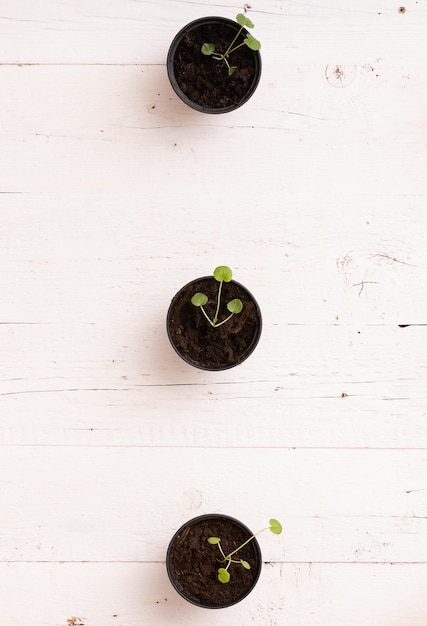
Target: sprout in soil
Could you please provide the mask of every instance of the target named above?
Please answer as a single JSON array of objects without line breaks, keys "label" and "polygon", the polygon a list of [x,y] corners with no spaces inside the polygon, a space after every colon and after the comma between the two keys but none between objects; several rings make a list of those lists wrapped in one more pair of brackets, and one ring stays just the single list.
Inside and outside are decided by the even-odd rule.
[{"label": "sprout in soil", "polygon": [[191,297],[191,303],[195,306],[200,308],[203,314],[211,325],[211,326],[216,327],[220,326],[226,322],[235,314],[239,314],[243,310],[243,305],[240,299],[234,299],[227,303],[227,308],[230,313],[228,317],[220,322],[218,322],[218,318],[220,307],[222,286],[224,282],[230,282],[232,278],[232,272],[230,268],[226,266],[219,266],[214,270],[213,275],[215,279],[219,282],[216,311],[214,317],[211,319],[205,311],[204,306],[208,302],[208,298],[205,294],[198,292]]},{"label": "sprout in soil", "polygon": [[213,545],[217,545],[222,558],[217,560],[221,563],[226,563],[225,567],[220,567],[218,570],[218,581],[222,583],[228,583],[230,579],[229,567],[234,563],[242,565],[247,570],[251,569],[250,563],[242,559],[233,559],[232,556],[234,555],[251,541],[259,534],[269,529],[273,533],[279,535],[282,531],[282,527],[279,521],[275,519],[270,519],[269,522],[270,525],[254,534],[247,540],[237,548],[228,554],[226,555],[223,550],[221,544],[221,539],[218,537],[208,537],[207,542]]},{"label": "sprout in soil", "polygon": [[260,49],[261,45],[259,41],[249,33],[247,33],[243,41],[239,44],[235,45],[244,27],[254,29],[254,25],[251,20],[241,13],[236,16],[236,22],[241,26],[237,33],[224,53],[221,53],[215,50],[215,44],[211,43],[205,43],[202,45],[201,52],[207,56],[212,56],[212,58],[219,61],[223,61],[228,69],[228,76],[231,76],[238,67],[230,65],[229,58],[230,54],[239,48],[245,45],[252,50],[256,51]]}]

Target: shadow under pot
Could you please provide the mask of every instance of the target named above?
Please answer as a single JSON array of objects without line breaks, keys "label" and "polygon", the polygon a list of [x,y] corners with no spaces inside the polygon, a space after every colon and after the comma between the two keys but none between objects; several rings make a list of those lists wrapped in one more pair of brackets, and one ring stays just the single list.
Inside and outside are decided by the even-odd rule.
[{"label": "shadow under pot", "polygon": [[233,315],[228,321],[214,328],[202,313],[199,307],[194,306],[191,302],[192,297],[199,292],[206,294],[208,301],[204,308],[212,320],[216,310],[218,290],[218,282],[210,275],[192,281],[184,286],[173,298],[168,310],[166,323],[169,340],[176,353],[188,364],[199,369],[211,371],[219,371],[229,369],[240,364],[248,358],[257,346],[262,330],[262,320],[260,308],[254,297],[243,285],[233,280],[227,283],[223,282],[219,315],[220,321],[228,317],[227,303],[237,298],[242,301],[243,307],[240,313]]},{"label": "shadow under pot", "polygon": [[[180,30],[171,43],[167,57],[167,72],[172,88],[183,102],[197,111],[212,114],[231,112],[246,103],[256,90],[261,76],[261,56],[259,50],[251,50],[246,44],[232,52],[229,58],[231,64],[236,68],[230,76],[225,62],[203,54],[201,50],[204,43],[214,43],[216,50],[225,52],[240,28],[238,23],[226,18],[218,17],[207,17],[195,20]],[[236,42],[236,46],[243,41],[248,32],[244,27]]]},{"label": "shadow under pot", "polygon": [[254,588],[259,578],[262,565],[262,556],[258,541],[253,539],[232,557],[236,560],[242,559],[250,565],[250,570],[243,567],[240,562],[232,563],[229,568],[230,580],[226,584],[218,581],[218,569],[225,566],[220,563],[221,555],[218,546],[208,543],[208,537],[220,537],[222,550],[227,555],[248,540],[253,534],[243,523],[232,517],[219,514],[209,514],[194,518],[182,526],[174,535],[167,550],[166,561],[167,572],[174,589],[188,602],[203,608],[219,609],[229,607],[243,600]]}]

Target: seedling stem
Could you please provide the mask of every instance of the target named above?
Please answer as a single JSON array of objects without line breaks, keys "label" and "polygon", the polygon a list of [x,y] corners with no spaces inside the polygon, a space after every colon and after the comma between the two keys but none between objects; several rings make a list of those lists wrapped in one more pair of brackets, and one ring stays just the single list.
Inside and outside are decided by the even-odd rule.
[{"label": "seedling stem", "polygon": [[252,21],[243,14],[238,14],[236,17],[236,21],[240,26],[240,28],[224,53],[221,53],[215,50],[215,45],[212,43],[205,43],[202,45],[201,52],[207,56],[212,56],[213,59],[224,62],[227,67],[229,76],[231,76],[238,67],[230,65],[229,56],[238,49],[245,45],[254,51],[260,50],[261,46],[260,42],[254,37],[251,34],[247,33],[243,41],[237,45],[234,45],[242,32],[244,27],[251,28],[255,27]]},{"label": "seedling stem", "polygon": [[195,306],[199,307],[207,320],[212,327],[218,327],[230,320],[233,315],[241,312],[243,308],[243,304],[240,299],[234,299],[227,303],[227,308],[230,313],[230,315],[220,322],[218,322],[221,301],[221,297],[223,282],[230,282],[232,278],[232,272],[230,268],[226,266],[219,266],[214,271],[213,276],[219,283],[217,298],[217,304],[214,317],[211,319],[203,306],[208,302],[208,297],[204,294],[198,291],[191,299],[191,303]]},{"label": "seedling stem", "polygon": [[253,540],[256,536],[265,531],[268,530],[275,534],[281,534],[282,530],[282,527],[279,521],[275,519],[270,519],[270,525],[256,532],[237,548],[228,554],[225,554],[221,545],[221,539],[218,537],[208,537],[207,542],[213,545],[217,545],[222,558],[218,560],[221,563],[226,563],[225,567],[220,567],[218,570],[218,580],[222,583],[227,583],[230,579],[230,575],[228,571],[232,563],[238,564],[242,565],[245,569],[251,569],[250,563],[242,559],[236,560],[231,557]]}]

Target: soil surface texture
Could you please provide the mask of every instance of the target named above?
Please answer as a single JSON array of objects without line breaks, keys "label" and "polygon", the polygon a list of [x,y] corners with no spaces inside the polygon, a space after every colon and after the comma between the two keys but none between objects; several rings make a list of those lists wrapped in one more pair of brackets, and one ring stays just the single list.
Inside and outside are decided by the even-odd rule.
[{"label": "soil surface texture", "polygon": [[234,604],[244,597],[252,589],[258,578],[260,564],[255,546],[252,541],[232,558],[247,560],[251,567],[249,571],[240,564],[231,564],[229,569],[230,581],[224,584],[218,581],[218,568],[225,565],[218,560],[221,556],[217,545],[212,545],[208,543],[207,539],[212,536],[220,537],[224,553],[229,554],[251,536],[231,520],[206,519],[185,526],[177,537],[170,551],[171,563],[171,569],[178,584],[189,598],[205,607],[217,607]]},{"label": "soil surface texture", "polygon": [[[254,53],[246,45],[241,47],[230,55],[229,60],[230,65],[238,67],[232,75],[228,77],[228,68],[224,62],[202,54],[201,49],[203,43],[214,43],[216,52],[224,53],[236,34],[236,30],[228,24],[208,24],[188,30],[185,34],[176,51],[174,66],[175,77],[181,89],[190,100],[204,107],[218,109],[240,104],[250,88],[254,79],[255,69]],[[245,37],[242,33],[236,43],[240,43]]]},{"label": "soil surface texture", "polygon": [[170,337],[178,352],[196,367],[215,370],[224,369],[235,366],[247,358],[254,348],[259,338],[261,321],[258,308],[248,291],[241,285],[234,281],[222,285],[221,306],[218,318],[220,322],[228,316],[227,303],[235,298],[239,298],[244,305],[241,313],[233,315],[231,319],[219,327],[212,327],[206,319],[200,309],[191,303],[192,296],[198,292],[202,292],[208,297],[208,301],[204,308],[210,319],[214,317],[216,308],[219,283],[212,277],[205,277],[192,282],[181,289],[172,300],[168,318]]}]

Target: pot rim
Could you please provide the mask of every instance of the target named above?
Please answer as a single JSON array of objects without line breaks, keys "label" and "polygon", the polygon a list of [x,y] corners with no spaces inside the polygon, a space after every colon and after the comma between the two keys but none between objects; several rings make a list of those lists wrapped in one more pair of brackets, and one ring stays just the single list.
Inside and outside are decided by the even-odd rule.
[{"label": "pot rim", "polygon": [[251,292],[242,284],[233,279],[229,282],[238,286],[246,292],[248,296],[253,302],[255,306],[257,315],[257,326],[252,340],[245,352],[243,358],[238,362],[215,366],[206,366],[180,352],[174,342],[170,332],[170,319],[175,299],[180,294],[182,290],[186,289],[193,284],[203,280],[215,280],[212,275],[194,279],[183,286],[176,292],[171,301],[168,310],[166,318],[166,327],[167,333],[170,343],[177,355],[181,357],[186,363],[198,369],[206,371],[224,371],[237,366],[244,362],[254,351],[258,343],[262,333],[262,317],[261,310],[257,301]]},{"label": "pot rim", "polygon": [[221,605],[211,605],[205,602],[198,600],[187,595],[174,577],[174,572],[171,563],[171,553],[173,549],[175,541],[179,535],[186,527],[194,525],[205,520],[224,520],[232,523],[238,526],[248,534],[248,536],[252,536],[253,532],[242,522],[236,518],[225,514],[217,513],[203,514],[189,520],[180,526],[180,527],[173,535],[169,543],[166,555],[166,568],[169,579],[172,585],[179,595],[187,601],[202,608],[217,609],[226,608],[234,605],[238,603],[249,595],[256,585],[259,579],[262,568],[262,555],[260,546],[256,536],[252,541],[255,552],[255,563],[256,575],[252,584],[244,594],[234,601]]},{"label": "pot rim", "polygon": [[[198,26],[210,23],[226,23],[237,29],[241,27],[233,20],[225,17],[217,16],[208,16],[193,20],[179,30],[172,41],[168,51],[166,64],[168,77],[172,87],[176,94],[182,101],[193,109],[199,112],[211,114],[218,114],[230,112],[239,108],[248,101],[255,91],[260,80],[262,67],[261,59],[261,55],[259,51],[252,51],[255,63],[255,69],[254,78],[251,85],[246,94],[239,103],[220,108],[205,107],[193,101],[183,92],[176,79],[174,68],[174,56],[183,34],[188,31],[198,27]],[[248,33],[247,29],[243,28],[243,33]]]}]

